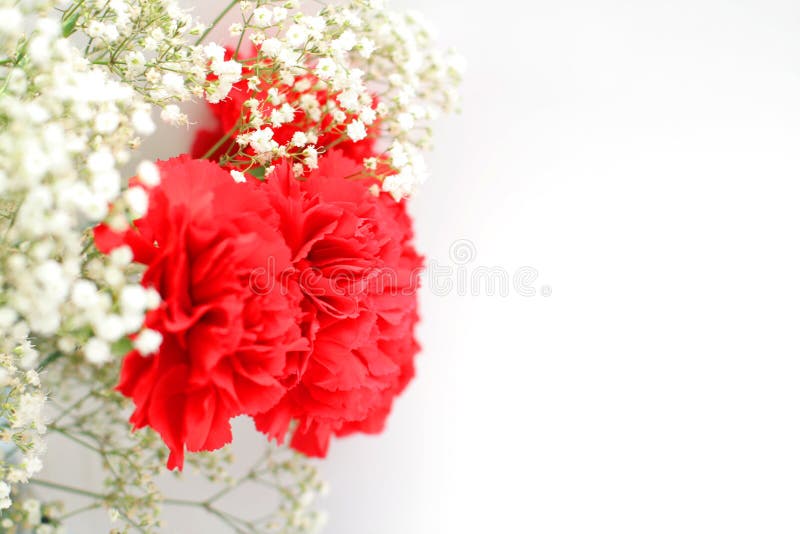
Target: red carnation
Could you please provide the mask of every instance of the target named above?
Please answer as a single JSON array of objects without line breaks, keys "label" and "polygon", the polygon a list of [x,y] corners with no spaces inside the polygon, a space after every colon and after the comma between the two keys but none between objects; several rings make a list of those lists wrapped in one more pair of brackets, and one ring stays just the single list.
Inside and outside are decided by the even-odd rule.
[{"label": "red carnation", "polygon": [[[276,88],[285,95],[287,103],[295,108],[294,120],[279,127],[273,128],[275,141],[285,146],[296,132],[306,133],[312,130],[320,132],[316,145],[322,149],[336,144],[337,148],[346,156],[358,161],[373,155],[373,148],[379,133],[379,125],[377,120],[367,127],[367,137],[361,141],[353,142],[347,138],[343,127],[332,128],[333,114],[325,108],[329,101],[335,100],[336,94],[331,92],[315,75],[309,73],[296,77],[294,84],[290,86],[283,84],[276,74],[263,74],[259,91],[253,92],[248,88],[248,79],[254,74],[247,68],[248,62],[243,59],[243,79],[234,85],[228,97],[218,104],[208,104],[216,122],[213,128],[198,130],[191,151],[192,157],[201,158],[210,156],[212,160],[218,161],[233,144],[236,136],[247,131],[237,131],[229,137],[230,141],[221,144],[213,154],[207,155],[236,125],[242,116],[245,101],[251,98],[255,98],[262,103],[261,110],[263,115],[268,117],[274,107],[267,103],[268,89]],[[318,117],[309,117],[301,109],[300,102],[306,95],[310,95],[320,104],[321,112]],[[228,48],[226,59],[231,59],[234,51]],[[254,48],[250,53],[253,58],[257,55]],[[348,120],[354,118],[348,114]],[[304,91],[297,89],[307,87]]]},{"label": "red carnation", "polygon": [[143,356],[135,351],[125,356],[118,390],[134,400],[136,407],[130,420],[136,428],[152,426],[170,449],[168,468],[182,468],[184,448],[193,451],[216,449],[231,441],[231,417],[268,411],[284,396],[285,388],[275,377],[285,378],[287,359],[291,359],[295,350],[307,352],[307,343],[299,330],[300,296],[295,286],[268,291],[252,292],[249,281],[254,270],[269,264],[275,278],[290,266],[291,252],[279,231],[279,218],[270,207],[267,190],[254,183],[235,183],[230,174],[213,163],[183,157],[160,163],[161,184],[149,191],[149,212],[124,234],[115,234],[103,225],[95,231],[97,247],[105,252],[126,243],[134,252],[135,260],[147,266],[141,284],[156,288],[163,299],[160,307],[147,315],[146,326],[163,334],[163,342],[157,355]]},{"label": "red carnation", "polygon": [[273,206],[281,217],[281,231],[291,249],[296,279],[304,294],[303,330],[311,344],[310,350],[291,361],[282,380],[289,392],[276,406],[255,417],[257,428],[282,441],[292,420],[299,421],[290,444],[296,449],[311,456],[325,456],[331,436],[359,432],[377,433],[381,430],[394,398],[402,391],[413,375],[413,358],[419,349],[412,333],[417,320],[416,291],[421,260],[411,245],[412,231],[404,202],[397,202],[385,194],[374,195],[370,190],[371,181],[351,179],[364,171],[360,166],[335,150],[320,160],[319,168],[302,181],[295,180],[288,165],[279,166],[267,179],[265,186]]}]

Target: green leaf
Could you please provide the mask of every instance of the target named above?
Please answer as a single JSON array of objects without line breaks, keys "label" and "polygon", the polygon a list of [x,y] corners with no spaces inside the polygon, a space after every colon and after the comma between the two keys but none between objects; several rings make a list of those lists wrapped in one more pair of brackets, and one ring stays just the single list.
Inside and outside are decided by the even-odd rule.
[{"label": "green leaf", "polygon": [[80,10],[76,10],[70,17],[63,21],[62,26],[62,33],[63,37],[68,37],[74,33],[76,24],[80,14]]},{"label": "green leaf", "polygon": [[39,365],[37,370],[40,372],[53,362],[59,359],[64,356],[64,353],[58,351],[50,354],[45,357]]},{"label": "green leaf", "polygon": [[133,348],[133,344],[130,338],[124,337],[113,344],[111,348],[112,352],[115,356],[123,356],[128,354]]},{"label": "green leaf", "polygon": [[263,181],[263,180],[265,176],[265,167],[261,166],[262,167],[256,167],[247,172],[254,177],[258,179]]}]

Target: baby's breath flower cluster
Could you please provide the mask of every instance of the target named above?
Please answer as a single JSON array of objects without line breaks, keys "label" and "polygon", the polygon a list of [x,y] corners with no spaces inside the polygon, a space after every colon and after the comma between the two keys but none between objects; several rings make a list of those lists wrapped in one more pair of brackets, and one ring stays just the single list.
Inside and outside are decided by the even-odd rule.
[{"label": "baby's breath flower cluster", "polygon": [[[123,252],[110,261],[86,265],[87,253],[92,247],[86,231],[103,219],[117,227],[146,210],[146,196],[133,189],[126,190],[118,168],[129,160],[138,135],[148,133],[133,117],[150,114],[150,107],[129,85],[110,79],[105,69],[91,65],[80,50],[63,37],[64,29],[55,16],[56,0],[0,0],[0,200],[0,216],[3,222],[0,238],[0,337],[3,341],[2,354],[21,353],[19,361],[4,361],[2,367],[13,380],[13,368],[32,372],[65,354],[79,354],[97,365],[111,359],[112,347],[140,329],[147,309],[158,304],[137,284],[128,284],[124,272],[133,257]],[[44,396],[20,391],[19,386],[0,384],[11,398],[21,402],[20,415],[41,407]],[[3,472],[1,480],[11,483],[24,481],[31,475],[12,470]],[[45,430],[39,418],[36,429],[39,434]]]},{"label": "baby's breath flower cluster", "polygon": [[[205,95],[211,102],[217,102],[226,97],[232,86],[241,78],[241,67],[240,63],[206,56],[203,48],[197,45],[205,36],[205,27],[196,21],[173,0],[84,0],[75,3],[63,13],[64,26],[71,32],[83,32],[87,37],[86,57],[95,65],[104,65],[120,80],[137,91],[145,100],[162,108],[161,117],[170,124],[188,124],[188,118],[176,104],[196,97],[201,98]],[[150,133],[155,129],[149,114],[137,114],[131,118]],[[207,79],[210,72],[216,75],[214,80]]]},{"label": "baby's breath flower cluster", "polygon": [[[195,501],[165,496],[158,484],[160,477],[173,475],[166,472],[165,463],[168,452],[158,436],[148,428],[131,434],[126,423],[126,399],[113,390],[119,370],[117,365],[107,365],[99,368],[74,365],[62,358],[48,368],[46,384],[55,385],[54,376],[61,383],[63,394],[49,404],[51,413],[49,430],[83,447],[102,466],[105,478],[100,488],[79,488],[47,480],[32,479],[33,484],[68,493],[78,492],[86,500],[73,510],[46,503],[48,523],[55,526],[63,525],[65,520],[84,509],[105,508],[112,532],[168,532],[160,516],[164,507],[178,506],[202,514],[210,514],[229,527],[231,532],[254,534],[312,534],[324,523],[324,516],[312,508],[317,496],[327,490],[311,460],[285,448],[265,442],[265,451],[241,477],[233,478],[229,472],[234,460],[229,448],[187,456],[190,470],[212,484],[209,497]],[[224,499],[254,488],[262,492],[266,490],[277,494],[281,505],[265,514],[260,510],[250,518],[239,517],[226,510]]]},{"label": "baby's breath flower cluster", "polygon": [[30,366],[36,359],[36,352],[26,340],[14,348],[15,343],[5,339],[2,343],[4,352],[0,354],[0,386],[3,400],[0,406],[0,443],[3,456],[0,460],[0,511],[11,507],[11,493],[13,485],[26,482],[42,469],[42,456],[45,450],[43,438],[45,431],[44,412],[45,396],[42,390],[39,373]]},{"label": "baby's breath flower cluster", "polygon": [[[181,506],[194,511],[209,513],[236,534],[317,534],[327,522],[327,515],[314,507],[318,497],[328,492],[327,483],[320,478],[319,472],[308,458],[289,449],[266,441],[264,451],[239,478],[214,478],[215,465],[205,463],[212,462],[216,454],[204,453],[195,456],[191,461],[195,469],[204,469],[203,474],[211,480],[219,482],[220,488],[204,499],[196,501],[165,498],[163,504]],[[226,511],[225,501],[234,501],[240,492],[251,491],[255,488],[261,491],[266,490],[278,498],[280,504],[269,511],[256,510],[248,517],[238,517]]]},{"label": "baby's breath flower cluster", "polygon": [[[432,32],[420,15],[386,11],[378,0],[353,0],[343,5],[324,7],[313,15],[302,10],[298,0],[258,0],[240,2],[242,22],[231,25],[230,34],[239,41],[232,56],[241,62],[250,98],[245,100],[240,121],[212,151],[222,148],[231,136],[236,138],[220,162],[236,168],[238,172],[264,167],[267,174],[274,160],[289,158],[295,162],[297,174],[316,167],[318,155],[346,140],[357,142],[371,136],[380,139],[386,151],[379,167],[377,157],[365,160],[366,168],[383,181],[383,188],[398,198],[411,195],[428,174],[420,151],[429,147],[431,140],[430,120],[458,108],[458,94],[454,91],[463,70],[463,61],[454,53],[443,53],[433,46]],[[275,130],[289,123],[301,126],[288,142],[280,143],[275,139]],[[216,63],[223,63],[227,52],[216,44],[205,46],[205,53]],[[321,92],[333,96],[321,102],[317,95]]]},{"label": "baby's breath flower cluster", "polygon": [[44,502],[36,498],[15,496],[15,500],[11,508],[4,510],[0,524],[0,532],[7,534],[67,534],[66,528],[55,518],[63,511],[60,502]]},{"label": "baby's breath flower cluster", "polygon": [[283,498],[282,503],[275,512],[264,518],[254,521],[255,525],[264,524],[263,531],[267,534],[312,534],[320,531],[327,523],[327,516],[323,511],[315,510],[312,505],[318,496],[328,494],[328,484],[321,479],[318,471],[306,457],[270,444],[265,459],[265,469],[254,472],[262,477],[267,476],[267,480],[277,488]]},{"label": "baby's breath flower cluster", "polygon": [[[316,532],[325,518],[311,508],[314,500],[325,488],[311,462],[285,448],[269,445],[266,455],[241,478],[233,480],[228,473],[232,458],[226,452],[190,455],[186,462],[222,489],[199,503],[164,497],[158,486],[167,454],[159,438],[149,429],[130,435],[127,419],[128,401],[114,390],[119,377],[120,357],[135,348],[143,357],[158,351],[162,334],[144,327],[145,314],[161,304],[157,291],[142,287],[131,249],[124,245],[102,256],[95,248],[91,230],[102,221],[112,230],[122,230],[148,210],[148,189],[161,181],[156,165],[134,156],[142,138],[155,132],[154,112],[171,126],[191,123],[179,105],[194,98],[225,105],[231,97],[244,103],[239,119],[206,157],[222,152],[220,163],[230,168],[233,180],[245,181],[244,172],[265,175],[278,160],[290,159],[298,176],[317,167],[319,157],[342,142],[376,140],[377,152],[363,161],[366,174],[381,179],[383,189],[398,199],[413,194],[427,174],[422,153],[431,143],[430,121],[457,108],[462,62],[456,55],[436,50],[432,31],[418,14],[387,11],[379,0],[348,0],[342,5],[301,6],[299,0],[236,0],[221,6],[220,17],[206,28],[173,0],[0,0],[0,400],[0,533],[60,534],[64,521],[85,509],[71,510],[31,497],[36,486],[78,494],[90,501],[84,509],[106,508],[114,531],[157,532],[161,526],[159,516],[162,506],[192,506],[223,521],[233,532],[297,534]],[[40,478],[47,430],[87,449],[100,463],[107,475],[101,488],[77,488]],[[277,490],[281,505],[260,517],[243,519],[226,512],[219,501],[248,483]],[[234,50],[204,41],[214,26],[236,6],[242,19],[229,28]],[[119,169],[137,161],[138,185],[128,186]],[[290,124],[297,130],[287,140],[276,133]]]},{"label": "baby's breath flower cluster", "polygon": [[[347,57],[350,75],[361,72],[363,81],[379,99],[375,111],[380,120],[389,144],[386,155],[393,172],[384,174],[383,189],[390,192],[397,198],[412,195],[428,175],[422,151],[430,148],[432,143],[431,122],[444,113],[458,111],[460,99],[457,89],[465,68],[464,58],[451,50],[445,52],[435,47],[435,31],[420,13],[413,11],[402,13],[384,9],[382,0],[356,0],[348,4],[326,6],[320,14],[327,19],[330,33],[341,33],[339,39],[346,43],[340,47],[332,46],[334,57],[339,50],[353,44]],[[329,69],[331,78],[348,76],[347,71],[332,70],[330,62],[319,62],[315,68],[318,75]],[[374,166],[374,161],[366,161],[367,166]]]}]

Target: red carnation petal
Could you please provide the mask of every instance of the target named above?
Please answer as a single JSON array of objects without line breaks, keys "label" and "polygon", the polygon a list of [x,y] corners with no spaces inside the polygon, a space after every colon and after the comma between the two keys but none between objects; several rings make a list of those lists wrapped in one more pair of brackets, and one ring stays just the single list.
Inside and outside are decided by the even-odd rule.
[{"label": "red carnation petal", "polygon": [[332,432],[329,426],[315,422],[305,427],[301,424],[295,431],[292,437],[291,444],[292,448],[310,457],[326,457]]}]

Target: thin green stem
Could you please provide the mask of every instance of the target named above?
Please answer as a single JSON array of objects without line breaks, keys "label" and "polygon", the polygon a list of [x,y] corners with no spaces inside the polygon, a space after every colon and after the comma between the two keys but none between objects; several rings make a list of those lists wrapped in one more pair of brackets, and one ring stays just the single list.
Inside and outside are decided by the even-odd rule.
[{"label": "thin green stem", "polygon": [[92,510],[96,509],[100,507],[100,503],[93,503],[88,505],[78,508],[59,516],[58,520],[62,521],[68,518],[73,517]]},{"label": "thin green stem", "polygon": [[[238,60],[240,49],[244,39],[245,33],[243,30],[239,37],[236,48],[234,54],[234,59]],[[249,24],[252,19],[252,14],[246,19],[243,18],[244,27],[246,28]]]},{"label": "thin green stem", "polygon": [[238,4],[240,0],[232,0],[220,14],[213,20],[211,24],[196,41],[194,45],[200,45],[205,39],[213,30],[228,13],[234,6]]},{"label": "thin green stem", "polygon": [[144,530],[138,525],[129,517],[125,514],[121,514],[122,519],[135,529],[138,533],[139,532],[143,534],[146,534]]},{"label": "thin green stem", "polygon": [[164,498],[162,502],[167,505],[182,506],[204,507],[204,502],[195,501],[183,499],[171,498]]},{"label": "thin green stem", "polygon": [[238,121],[218,142],[203,155],[201,159],[207,159],[214,155],[225,143],[226,141],[230,140],[234,133],[238,130],[241,124]]},{"label": "thin green stem", "polygon": [[28,483],[60,491],[100,500],[104,500],[106,496],[95,492],[61,484],[36,478],[31,479]]},{"label": "thin green stem", "polygon": [[70,17],[84,4],[85,0],[79,0],[79,1],[73,4],[62,16],[63,19],[67,19]]},{"label": "thin green stem", "polygon": [[73,410],[78,408],[81,404],[91,398],[95,392],[94,390],[90,390],[90,391],[62,411],[50,425],[55,425],[60,421],[68,414]]},{"label": "thin green stem", "polygon": [[97,447],[81,439],[74,436],[62,429],[54,426],[50,426],[49,430],[56,432],[62,435],[68,439],[86,448],[99,454],[104,455],[103,451]]}]

